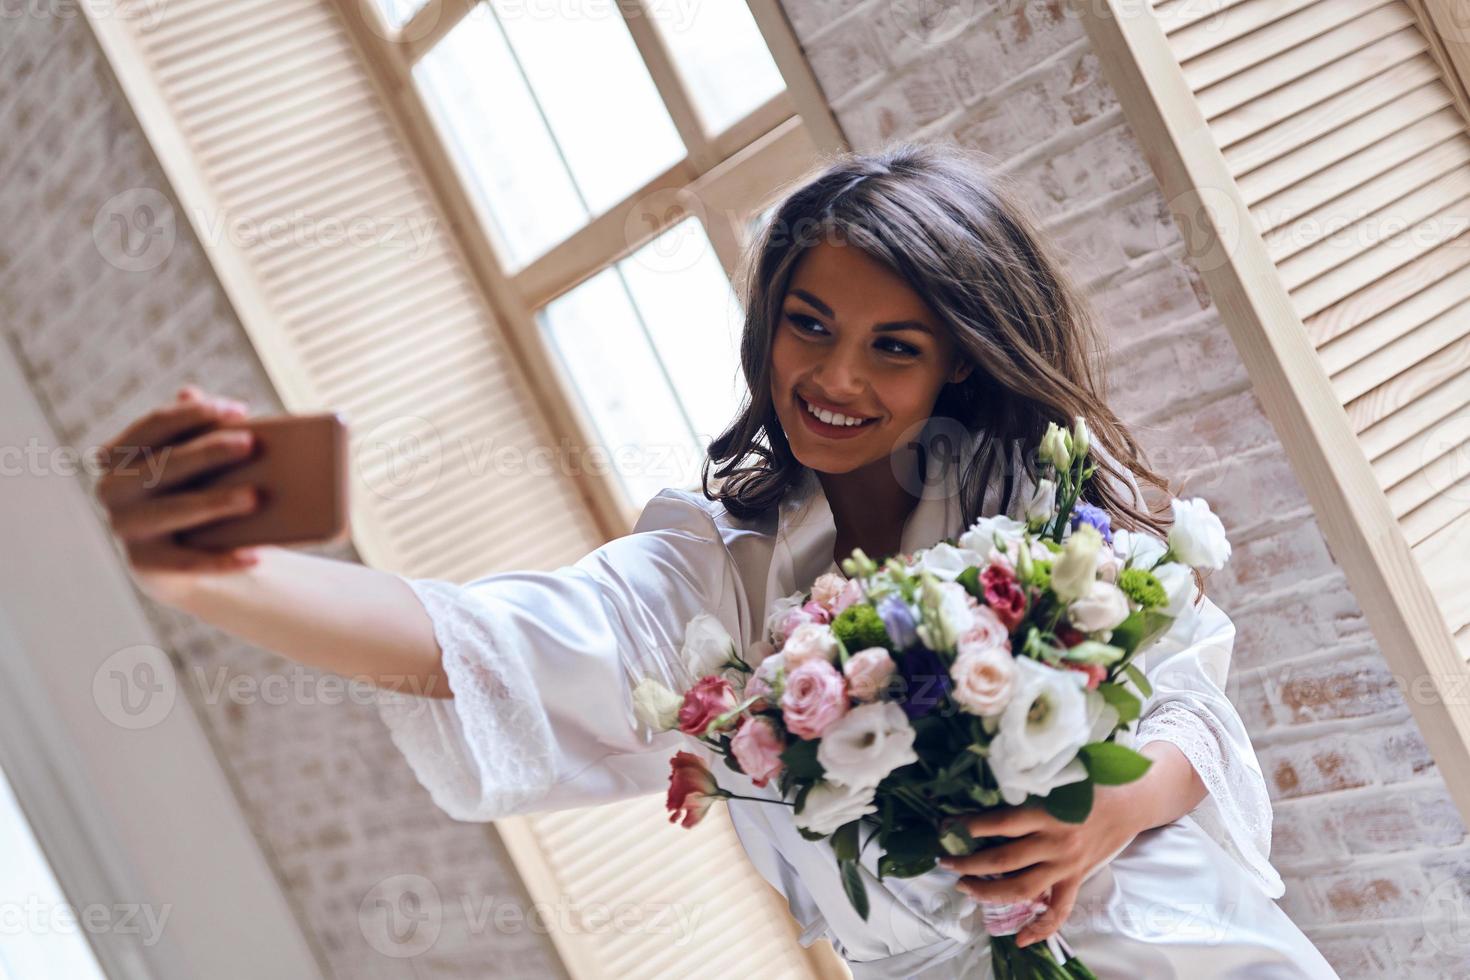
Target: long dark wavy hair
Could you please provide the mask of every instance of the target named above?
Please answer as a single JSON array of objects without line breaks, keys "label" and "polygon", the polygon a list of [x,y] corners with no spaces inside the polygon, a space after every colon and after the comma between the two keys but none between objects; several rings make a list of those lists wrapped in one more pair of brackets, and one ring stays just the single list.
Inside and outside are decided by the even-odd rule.
[{"label": "long dark wavy hair", "polygon": [[[951,142],[904,140],[872,153],[832,153],[777,199],[742,259],[736,285],[746,311],[740,357],[749,395],[734,421],[708,445],[702,480],[706,498],[719,501],[736,518],[754,518],[779,501],[806,470],[793,455],[773,405],[770,388],[772,341],[793,269],[805,250],[825,240],[857,247],[901,276],[936,312],[974,368],[963,381],[944,385],[931,416],[955,421],[972,435],[973,453],[960,464],[961,505],[967,525],[979,517],[986,487],[996,472],[1009,477],[1021,466],[1033,480],[1037,477],[1036,451],[1050,421],[1067,428],[1081,415],[1100,451],[1098,477],[1088,482],[1084,499],[1109,513],[1113,526],[1165,536],[1172,517],[1135,504],[1130,478],[1169,494],[1168,482],[1148,465],[1134,436],[1108,407],[1102,360],[1104,344],[1092,311],[1012,186],[982,155]],[[1015,483],[1006,478],[1000,507],[1009,514]]]}]

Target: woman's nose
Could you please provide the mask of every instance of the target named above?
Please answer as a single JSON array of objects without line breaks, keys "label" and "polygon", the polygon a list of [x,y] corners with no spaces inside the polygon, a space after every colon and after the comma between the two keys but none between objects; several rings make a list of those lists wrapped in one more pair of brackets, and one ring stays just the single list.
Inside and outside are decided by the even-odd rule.
[{"label": "woman's nose", "polygon": [[864,389],[864,381],[860,367],[854,364],[854,356],[840,352],[832,352],[823,357],[817,366],[816,379],[822,390],[827,396],[835,400],[843,400],[860,395]]}]

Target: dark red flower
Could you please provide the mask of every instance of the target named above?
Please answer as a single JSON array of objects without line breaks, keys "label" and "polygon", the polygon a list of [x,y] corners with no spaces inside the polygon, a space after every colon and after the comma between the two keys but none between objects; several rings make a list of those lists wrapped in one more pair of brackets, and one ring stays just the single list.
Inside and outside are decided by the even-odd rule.
[{"label": "dark red flower", "polygon": [[1025,614],[1026,598],[1012,571],[1006,566],[992,562],[981,571],[980,578],[986,602],[1009,631],[1018,626]]},{"label": "dark red flower", "polygon": [[678,751],[671,761],[670,783],[666,801],[671,823],[682,822],[684,828],[694,827],[703,817],[717,797],[718,787],[713,775],[700,757],[687,751]]}]

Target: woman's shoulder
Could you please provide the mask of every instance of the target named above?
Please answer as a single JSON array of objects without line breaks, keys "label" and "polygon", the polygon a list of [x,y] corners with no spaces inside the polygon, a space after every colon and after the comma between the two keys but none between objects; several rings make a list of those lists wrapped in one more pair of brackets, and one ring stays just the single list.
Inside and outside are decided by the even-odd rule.
[{"label": "woman's shoulder", "polygon": [[725,540],[747,535],[773,534],[777,523],[776,508],[770,508],[764,513],[752,518],[737,517],[729,511],[722,500],[705,496],[704,492],[676,487],[668,487],[661,490],[646,502],[633,530],[637,532],[673,528],[696,529],[713,527]]}]

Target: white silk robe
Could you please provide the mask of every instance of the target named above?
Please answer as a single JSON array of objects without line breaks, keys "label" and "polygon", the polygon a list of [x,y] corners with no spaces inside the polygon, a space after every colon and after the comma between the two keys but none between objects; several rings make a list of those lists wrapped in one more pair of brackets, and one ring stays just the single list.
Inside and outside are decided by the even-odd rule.
[{"label": "white silk robe", "polygon": [[[679,690],[693,682],[680,661],[684,625],[701,610],[715,614],[743,649],[761,637],[767,606],[835,568],[833,516],[815,474],[811,472],[762,522],[738,522],[700,494],[666,488],[646,504],[634,531],[553,572],[497,572],[461,585],[437,579],[406,579],[432,618],[455,698],[440,701],[380,690],[378,707],[394,741],[441,810],[466,822],[612,801],[667,789],[670,756],[693,742],[676,732],[649,733],[634,719],[629,691],[639,678],[650,675]],[[1271,812],[1262,772],[1241,719],[1224,692],[1236,628],[1208,598],[1181,617],[1141,662],[1153,688],[1130,742],[1171,741],[1191,760],[1210,792],[1192,814],[1138,835],[1090,873],[1061,935],[1100,978],[1335,978],[1324,958],[1275,903],[1285,887],[1269,860]],[[856,916],[843,892],[830,844],[802,839],[784,805],[733,800],[726,804],[749,861],[786,899],[806,945],[827,937],[859,980],[974,978],[991,976],[987,943],[975,903],[954,888],[959,875],[940,869],[910,879],[876,877],[876,843],[862,853],[871,908],[867,922]],[[931,464],[925,494],[905,523],[900,547],[907,553],[964,531],[954,468],[940,474]],[[721,764],[714,769],[722,786],[744,795],[776,797],[774,782],[762,789]],[[987,514],[999,503],[999,486],[993,483],[986,496]]]}]

